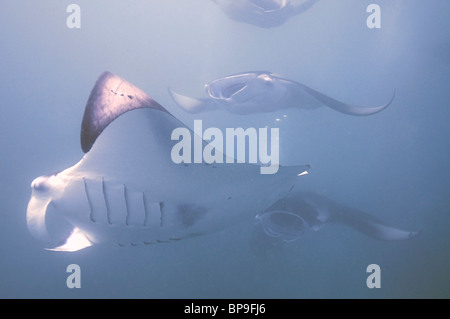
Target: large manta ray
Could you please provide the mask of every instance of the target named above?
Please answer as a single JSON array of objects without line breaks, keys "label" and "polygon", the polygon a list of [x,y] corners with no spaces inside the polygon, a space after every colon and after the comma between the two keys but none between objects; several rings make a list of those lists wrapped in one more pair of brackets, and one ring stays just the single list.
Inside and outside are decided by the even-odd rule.
[{"label": "large manta ray", "polygon": [[304,12],[314,5],[319,0],[307,0],[300,4],[294,4],[289,0],[213,0],[229,18],[236,21],[254,25],[260,27],[267,28],[276,27],[282,25],[290,18]]},{"label": "large manta ray", "polygon": [[255,71],[236,74],[217,79],[205,85],[206,93],[210,96],[207,98],[195,98],[182,95],[174,91],[169,88],[169,93],[177,105],[189,113],[197,113],[206,111],[223,110],[233,113],[243,115],[255,113],[270,112],[292,107],[303,109],[311,109],[323,106],[327,106],[335,110],[346,114],[360,116],[376,114],[390,105],[394,97],[394,93],[388,103],[379,106],[367,107],[353,105],[341,102],[317,91],[303,84],[289,80],[267,71]]},{"label": "large manta ray", "polygon": [[389,225],[366,213],[357,209],[344,206],[329,199],[324,196],[311,192],[292,192],[272,205],[265,211],[256,216],[260,224],[267,235],[289,242],[296,240],[307,230],[317,231],[327,224],[341,224],[350,227],[378,240],[395,241],[408,239],[415,236],[420,232],[402,230]]},{"label": "large manta ray", "polygon": [[27,210],[27,222],[29,230],[33,235],[47,242],[47,247],[57,251],[76,251],[97,243],[112,242],[121,245],[138,245],[172,241],[221,229],[227,225],[255,215],[285,196],[293,187],[300,175],[305,173],[309,166],[280,167],[276,174],[267,175],[261,174],[258,165],[243,163],[221,164],[177,164],[172,161],[171,152],[174,142],[170,137],[175,128],[186,127],[152,98],[133,85],[106,71],[98,79],[89,97],[82,122],[81,135],[82,150],[86,153],[80,161],[73,166],[55,174],[38,177],[31,183],[32,193]]}]

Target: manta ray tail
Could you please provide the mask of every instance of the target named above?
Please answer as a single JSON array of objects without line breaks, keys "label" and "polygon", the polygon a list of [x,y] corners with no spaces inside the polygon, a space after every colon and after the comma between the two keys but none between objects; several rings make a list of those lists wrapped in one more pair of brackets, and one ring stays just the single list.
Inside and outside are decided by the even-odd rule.
[{"label": "manta ray tail", "polygon": [[351,115],[358,116],[365,116],[374,114],[379,112],[383,110],[389,106],[392,102],[395,96],[395,90],[390,100],[386,104],[378,106],[372,107],[367,107],[348,104],[339,101],[303,85],[301,85],[303,89],[317,100],[323,104],[339,112]]},{"label": "manta ray tail", "polygon": [[217,110],[217,104],[212,100],[204,98],[196,98],[185,96],[175,92],[169,88],[168,91],[170,95],[176,104],[185,111],[189,113],[197,113],[206,111]]}]

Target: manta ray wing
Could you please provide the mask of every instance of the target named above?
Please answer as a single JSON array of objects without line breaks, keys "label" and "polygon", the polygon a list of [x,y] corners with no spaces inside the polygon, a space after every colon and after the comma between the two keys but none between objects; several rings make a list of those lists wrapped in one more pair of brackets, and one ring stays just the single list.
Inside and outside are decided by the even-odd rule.
[{"label": "manta ray wing", "polygon": [[180,107],[185,111],[189,113],[196,113],[215,110],[218,108],[215,101],[208,98],[195,98],[186,96],[178,93],[169,88],[168,90],[169,94],[176,104]]},{"label": "manta ray wing", "polygon": [[343,224],[359,231],[375,239],[387,241],[396,241],[409,239],[418,235],[421,231],[411,231],[403,230],[387,224],[384,222],[362,211],[352,208],[341,206],[335,206],[334,215],[333,217],[336,222]]},{"label": "manta ray wing", "polygon": [[100,75],[90,95],[85,110],[82,122],[81,133],[81,145],[84,152],[88,152],[94,143],[96,139],[107,126],[116,118],[126,112],[139,108],[151,108],[166,112],[166,110],[148,95],[132,84],[109,72],[105,72]]},{"label": "manta ray wing", "polygon": [[374,114],[380,112],[389,106],[392,102],[395,96],[395,90],[390,100],[386,104],[378,106],[370,107],[360,106],[344,103],[330,97],[317,91],[312,89],[305,85],[295,82],[291,83],[295,83],[297,94],[303,94],[303,92],[307,92],[311,96],[315,98],[319,103],[319,105],[324,105],[329,107],[339,112],[350,115],[359,116],[366,116]]}]

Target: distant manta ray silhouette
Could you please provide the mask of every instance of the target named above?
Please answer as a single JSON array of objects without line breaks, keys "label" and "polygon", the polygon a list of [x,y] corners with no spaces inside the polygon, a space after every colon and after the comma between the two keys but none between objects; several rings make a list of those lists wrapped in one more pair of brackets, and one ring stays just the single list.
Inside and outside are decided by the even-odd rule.
[{"label": "distant manta ray silhouette", "polygon": [[251,71],[227,76],[210,82],[205,85],[206,93],[210,96],[207,98],[195,98],[179,94],[169,88],[169,94],[178,106],[187,112],[191,113],[195,113],[218,110],[224,110],[228,112],[243,115],[267,112],[272,112],[288,108],[311,109],[326,106],[344,114],[359,116],[371,115],[380,112],[389,106],[394,99],[395,91],[388,103],[379,106],[367,107],[353,105],[341,102],[317,91],[312,89],[305,85],[297,82],[286,79],[280,76],[267,71]]},{"label": "distant manta ray silhouette", "polygon": [[281,166],[276,174],[261,175],[259,165],[243,163],[223,164],[175,164],[171,158],[171,150],[175,142],[170,138],[174,129],[185,126],[152,98],[130,83],[106,71],[99,77],[88,99],[82,122],[81,135],[82,150],[86,153],[80,161],[73,166],[55,174],[38,177],[31,184],[32,194],[27,209],[27,223],[29,231],[35,236],[46,241],[50,250],[61,251],[75,251],[100,243],[116,243],[120,245],[138,245],[172,241],[215,231],[246,218],[251,218],[287,194],[300,176],[305,174],[310,166]]},{"label": "distant manta ray silhouette", "polygon": [[342,205],[314,192],[292,192],[287,195],[272,205],[265,211],[257,215],[256,217],[265,233],[272,237],[278,238],[286,242],[290,242],[298,239],[306,231],[317,231],[327,224],[339,224],[347,226],[375,239],[390,241],[396,241],[409,239],[418,235],[420,231],[407,231],[391,226],[376,218],[360,210]]},{"label": "distant manta ray silhouette", "polygon": [[300,4],[294,4],[289,0],[213,0],[229,18],[235,21],[249,24],[264,28],[270,28],[279,26],[285,23],[289,19],[306,11],[315,4],[319,0],[307,0]]}]

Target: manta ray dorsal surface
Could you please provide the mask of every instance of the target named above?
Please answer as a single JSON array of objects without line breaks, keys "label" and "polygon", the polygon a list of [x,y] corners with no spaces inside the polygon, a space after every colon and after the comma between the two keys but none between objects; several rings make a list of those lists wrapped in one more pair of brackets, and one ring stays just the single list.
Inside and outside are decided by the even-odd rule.
[{"label": "manta ray dorsal surface", "polygon": [[126,112],[140,108],[151,108],[160,110],[168,113],[168,111],[144,92],[132,84],[121,78],[107,71],[101,74],[92,90],[87,102],[82,122],[81,131],[81,144],[82,150],[86,153],[89,151],[97,138],[106,127],[115,119]]}]

